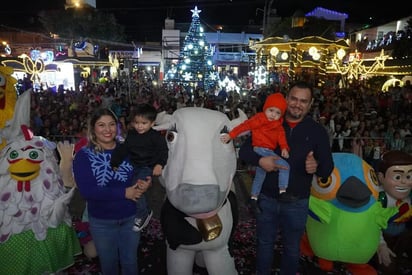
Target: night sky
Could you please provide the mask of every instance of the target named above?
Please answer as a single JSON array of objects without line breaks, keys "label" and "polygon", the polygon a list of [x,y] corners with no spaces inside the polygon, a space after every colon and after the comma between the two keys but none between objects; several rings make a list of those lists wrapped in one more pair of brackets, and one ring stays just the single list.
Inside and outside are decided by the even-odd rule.
[{"label": "night sky", "polygon": [[[178,23],[191,23],[191,11],[196,4],[201,11],[200,17],[203,24],[210,25],[245,25],[252,21],[260,25],[262,21],[265,0],[200,0],[196,1],[182,0],[96,0],[97,9],[114,14],[120,24],[125,25],[128,36],[136,36],[141,41],[149,40],[153,37],[160,39],[161,30],[167,17],[172,18]],[[384,5],[375,1],[365,0],[291,0],[272,0],[272,9],[276,9],[278,15],[282,17],[290,17],[295,11],[300,10],[306,13],[317,7],[321,7],[349,14],[348,23],[363,23],[380,24],[411,15],[412,13],[406,6],[406,2],[401,0],[393,0]],[[45,0],[29,1],[13,0],[0,10],[0,25],[18,25],[19,21],[27,21],[40,10],[64,9],[65,0]]]}]

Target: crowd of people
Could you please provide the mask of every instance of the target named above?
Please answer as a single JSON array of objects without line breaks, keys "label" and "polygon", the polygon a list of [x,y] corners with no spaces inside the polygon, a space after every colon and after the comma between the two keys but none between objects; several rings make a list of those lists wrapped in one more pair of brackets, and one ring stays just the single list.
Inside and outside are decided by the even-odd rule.
[{"label": "crowd of people", "polygon": [[[108,107],[119,117],[121,135],[125,136],[130,121],[129,117],[138,103],[148,103],[154,106],[158,112],[165,111],[170,113],[179,108],[187,106],[195,106],[219,110],[226,113],[231,117],[235,116],[238,108],[242,109],[249,117],[261,111],[266,97],[275,91],[286,93],[286,88],[279,88],[275,86],[266,86],[254,91],[250,91],[248,96],[241,96],[237,92],[227,91],[227,96],[223,101],[216,92],[207,93],[201,89],[197,89],[193,92],[187,92],[182,89],[170,91],[162,88],[141,89],[134,93],[128,93],[119,88],[118,83],[110,81],[104,84],[96,84],[84,86],[81,92],[77,91],[42,91],[33,93],[31,107],[31,126],[35,134],[58,140],[68,139],[75,140],[85,135],[86,118],[96,107]],[[412,127],[410,122],[412,114],[412,88],[408,80],[403,87],[395,86],[387,92],[376,91],[360,86],[342,89],[336,88],[314,88],[314,100],[310,113],[314,119],[326,127],[329,134],[332,151],[349,151],[357,154],[366,159],[370,163],[374,163],[374,158],[386,150],[400,149],[408,152],[412,152]]]},{"label": "crowd of people", "polygon": [[[305,227],[309,203],[310,188],[313,175],[326,179],[333,170],[332,152],[352,152],[362,157],[377,169],[382,153],[387,150],[403,150],[411,153],[411,125],[412,103],[410,99],[411,87],[409,83],[402,88],[383,93],[377,93],[360,86],[349,89],[314,89],[305,82],[298,82],[279,91],[285,95],[287,104],[280,109],[284,110],[283,127],[286,133],[288,148],[289,180],[287,200],[282,198],[278,185],[278,171],[285,168],[275,161],[281,154],[280,149],[274,150],[279,156],[262,156],[254,151],[250,137],[240,141],[239,159],[251,165],[261,167],[266,173],[257,201],[258,210],[256,214],[257,236],[256,274],[270,274],[273,263],[273,248],[277,238],[277,228],[282,232],[283,252],[279,274],[295,274],[299,269],[299,243]],[[177,109],[188,106],[194,106],[213,109],[224,112],[231,118],[236,117],[238,107],[251,117],[265,109],[265,102],[277,88],[272,86],[262,88],[252,96],[244,98],[233,92],[229,92],[224,100],[198,89],[192,93],[181,90],[168,91],[162,89],[144,90],[131,94],[120,92],[114,83],[83,87],[83,92],[65,91],[55,93],[48,91],[33,93],[31,105],[31,127],[36,135],[44,136],[54,140],[70,140],[74,142],[88,135],[88,145],[75,154],[74,173],[81,195],[87,200],[92,235],[98,239],[97,252],[103,260],[102,269],[111,274],[119,267],[114,263],[120,261],[123,269],[135,274],[137,269],[136,251],[141,236],[131,230],[135,221],[136,211],[135,201],[141,197],[150,184],[150,178],[139,180],[138,184],[133,183],[133,174],[129,173],[126,186],[122,185],[122,190],[105,195],[104,205],[98,207],[95,188],[101,183],[94,175],[92,162],[102,154],[111,155],[118,144],[117,140],[126,138],[132,127],[131,116],[142,103],[152,106],[159,112],[164,111],[172,113]],[[118,259],[110,247],[117,242],[130,244],[123,248],[127,257]],[[120,206],[109,209],[107,200],[119,201],[123,200],[124,210],[112,212]],[[109,245],[107,235],[112,236],[125,231],[136,235],[125,234],[125,239],[111,238]],[[113,176],[107,184],[111,185],[120,180],[114,174],[116,169],[105,173]],[[153,126],[154,122],[152,118],[147,125]],[[117,220],[125,220],[120,227]],[[102,158],[110,161],[110,156]],[[85,178],[84,171],[90,175]]]}]

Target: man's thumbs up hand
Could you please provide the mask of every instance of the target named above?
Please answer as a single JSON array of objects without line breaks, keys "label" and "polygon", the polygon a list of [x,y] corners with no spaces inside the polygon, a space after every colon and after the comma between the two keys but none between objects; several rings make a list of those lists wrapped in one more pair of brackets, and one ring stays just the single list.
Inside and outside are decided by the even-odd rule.
[{"label": "man's thumbs up hand", "polygon": [[314,174],[316,172],[318,164],[315,158],[314,157],[313,151],[310,151],[307,156],[306,159],[305,164],[306,172],[309,174]]}]

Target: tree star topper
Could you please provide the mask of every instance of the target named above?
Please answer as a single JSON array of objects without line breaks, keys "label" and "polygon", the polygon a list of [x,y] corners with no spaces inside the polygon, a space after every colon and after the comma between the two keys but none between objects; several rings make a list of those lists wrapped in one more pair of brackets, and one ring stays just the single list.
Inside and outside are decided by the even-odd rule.
[{"label": "tree star topper", "polygon": [[194,10],[193,8],[191,11],[193,13],[192,16],[193,17],[199,17],[199,13],[202,11],[200,9],[199,11],[196,5]]}]

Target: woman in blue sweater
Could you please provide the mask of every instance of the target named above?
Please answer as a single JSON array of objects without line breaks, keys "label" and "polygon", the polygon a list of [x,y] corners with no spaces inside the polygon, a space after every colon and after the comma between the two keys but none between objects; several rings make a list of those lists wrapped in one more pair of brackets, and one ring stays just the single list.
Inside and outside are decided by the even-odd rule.
[{"label": "woman in blue sweater", "polygon": [[86,200],[91,234],[95,244],[103,274],[107,275],[120,274],[119,265],[122,275],[138,274],[138,248],[140,240],[140,233],[132,230],[136,214],[136,200],[145,193],[151,184],[150,176],[145,180],[132,181],[133,175],[133,168],[128,158],[120,165],[117,171],[112,170],[110,163],[112,153],[118,145],[116,141],[118,120],[114,113],[110,109],[102,108],[95,111],[91,116],[89,122],[88,144],[75,154],[73,162],[73,171],[75,180],[82,197]]}]

